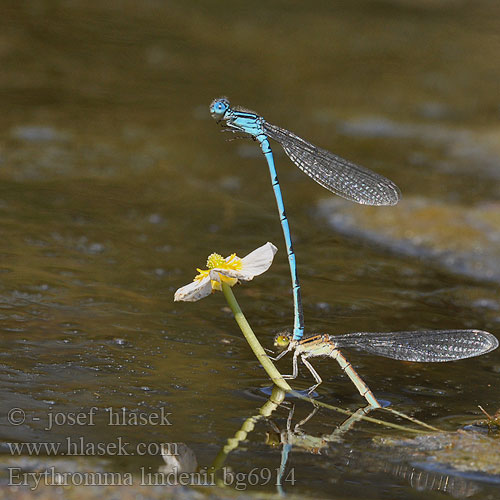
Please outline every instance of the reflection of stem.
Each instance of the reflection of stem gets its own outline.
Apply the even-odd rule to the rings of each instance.
[[[245,420],[240,430],[237,431],[233,438],[229,438],[226,445],[220,450],[211,467],[211,472],[214,472],[222,467],[229,453],[238,447],[240,442],[246,440],[248,434],[253,431],[257,422],[264,417],[269,417],[272,413],[285,399],[285,391],[275,386],[268,401],[261,407],[258,415],[255,415]]]
[[[242,312],[238,304],[230,286],[222,280],[222,290],[227,301],[234,315],[235,319],[243,333],[252,350],[263,367],[276,386],[277,386],[286,391],[291,391],[292,389],[279,372],[269,358],[259,342]]]

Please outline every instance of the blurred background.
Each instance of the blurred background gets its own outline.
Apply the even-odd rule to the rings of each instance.
[[[4,469],[20,464],[27,471],[53,464],[52,457],[12,457],[6,442],[55,441],[81,436],[94,441],[183,441],[195,451],[200,465],[208,466],[229,437],[264,403],[267,378],[239,332],[221,293],[194,304],[172,303],[175,289],[190,282],[211,252],[244,255],[270,240],[280,249],[268,273],[233,290],[263,345],[271,349],[274,333],[292,328],[292,301],[286,254],[266,164],[256,143],[249,140],[229,141],[207,112],[211,100],[222,95],[318,145],[391,178],[401,189],[404,199],[395,207],[361,207],[334,196],[300,173],[277,144],[273,146],[301,277],[307,332],[391,331],[424,328],[480,328],[499,335],[500,187],[500,5],[494,1],[429,0],[279,1],[174,1],[3,0],[0,21],[0,199],[1,434]],[[478,403],[494,414],[499,401],[500,354],[495,352],[480,358],[441,365],[404,364],[357,353],[347,354],[377,397],[451,432],[479,417]],[[338,447],[319,456],[297,451],[293,460],[297,484],[289,491],[310,496],[376,498],[428,498],[407,477],[379,467],[381,456],[370,445],[375,430],[364,424]],[[333,360],[314,363],[324,382],[318,394],[326,402],[355,410],[363,401]],[[266,423],[261,422],[240,451],[227,458],[234,470],[249,471],[253,466],[279,468],[279,450],[265,445]],[[172,414],[169,429],[156,426],[108,427],[105,409],[110,407],[152,413],[163,407]],[[99,407],[96,427],[58,427],[46,432],[48,412],[86,411],[93,406]],[[107,457],[91,467],[135,472],[143,466],[159,467],[162,457]],[[326,413],[310,420],[308,433],[329,433],[339,418]],[[489,485],[477,480],[460,495],[494,499]],[[4,417],[12,407],[24,409],[27,423],[13,427]],[[90,456],[81,464],[65,458],[58,468],[87,467]],[[306,388],[313,383],[305,371],[293,386]],[[291,371],[290,358],[279,363],[283,373]],[[297,418],[311,410],[305,406],[297,411]],[[358,465],[346,455],[359,453]]]

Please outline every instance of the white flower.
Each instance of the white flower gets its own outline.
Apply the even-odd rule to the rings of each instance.
[[[233,254],[224,259],[221,255],[213,253],[207,258],[207,270],[196,269],[200,273],[195,277],[193,282],[180,288],[175,292],[174,301],[197,301],[209,295],[214,290],[221,290],[221,281],[233,286],[239,281],[250,281],[255,277],[265,272],[271,265],[277,249],[272,243],[268,242],[266,244],[258,248],[243,258],[240,258]]]

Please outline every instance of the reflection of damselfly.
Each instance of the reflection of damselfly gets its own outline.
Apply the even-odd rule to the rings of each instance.
[[[307,434],[300,428],[306,423],[317,413],[319,407],[315,407],[310,414],[299,422],[292,428],[292,419],[294,411],[294,405],[290,409],[287,421],[286,429],[280,429],[273,421],[268,420],[275,434],[267,433],[266,444],[273,445],[282,444],[281,462],[277,479],[278,494],[284,496],[283,486],[285,481],[291,481],[288,477],[285,479],[286,464],[293,447],[306,451],[313,454],[321,454],[321,450],[327,447],[329,443],[341,441],[342,438],[362,417],[366,415],[374,408],[370,405],[365,408],[360,408],[336,428],[329,434],[318,437]],[[294,474],[293,468],[288,474]]]
[[[337,336],[325,334],[308,337],[299,341],[293,340],[291,334],[280,334],[276,336],[275,345],[285,349],[275,360],[281,359],[287,352],[293,351],[293,373],[283,378],[296,378],[298,374],[298,357],[312,374],[316,382],[309,390],[309,394],[323,382],[321,378],[308,360],[311,357],[327,356],[337,360],[342,369],[349,377],[357,388],[359,392],[368,402],[372,407],[382,407],[371,391],[340,351],[339,348],[350,348],[359,349],[369,353],[399,360],[418,362],[441,362],[452,361],[481,355],[489,352],[497,348],[499,344],[497,339],[490,333],[479,330],[422,330],[418,331],[388,332],[390,333],[369,332],[351,333]]]

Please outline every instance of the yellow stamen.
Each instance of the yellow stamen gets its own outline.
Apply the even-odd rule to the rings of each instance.
[[[232,253],[226,260],[226,265],[228,269],[239,270],[241,270],[243,267],[242,259],[238,257],[237,257],[235,253]]]
[[[198,273],[195,277],[193,281],[201,281],[209,275],[211,269],[241,270],[243,266],[242,259],[236,256],[236,254],[232,254],[225,259],[221,255],[213,252],[207,259],[207,270],[197,269]],[[225,282],[232,287],[238,282],[237,278],[227,277],[220,273],[219,274],[221,281]],[[221,290],[221,283],[215,280],[211,280],[212,290]]]
[[[202,270],[198,268],[197,269],[197,270],[199,274],[194,277],[193,281],[200,281],[207,277],[210,271],[208,270]]]
[[[226,261],[221,255],[216,253],[213,253],[208,257],[207,262],[207,267],[208,269],[219,268],[225,265]]]

